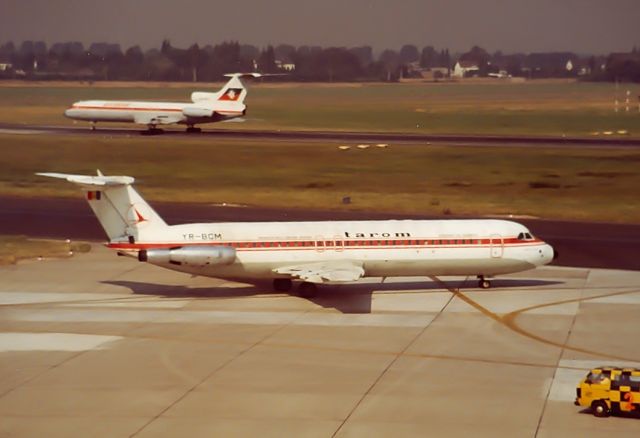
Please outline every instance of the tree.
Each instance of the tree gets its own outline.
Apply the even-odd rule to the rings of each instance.
[[[189,47],[187,51],[187,56],[189,67],[191,71],[191,78],[192,82],[198,82],[198,70],[202,64],[203,58],[202,54],[199,47],[197,43]]]
[[[427,46],[422,49],[420,60],[420,66],[424,68],[431,68],[436,67],[438,54],[435,49],[431,46]]]
[[[420,55],[416,46],[407,44],[402,46],[399,56],[400,58],[400,62],[404,64],[408,64],[419,60]]]
[[[355,55],[358,59],[362,67],[366,67],[373,62],[373,52],[371,46],[363,46],[359,47],[349,48],[349,52]]]
[[[276,64],[275,49],[270,45],[261,52],[258,62],[258,68],[260,72],[265,73],[274,73],[278,71],[278,68]]]
[[[287,63],[292,62],[292,56],[295,51],[296,50],[294,46],[285,44],[280,44],[274,48],[275,58],[280,61]]]
[[[392,50],[388,49],[382,52],[379,59],[383,64],[385,66],[386,76],[385,80],[390,81],[397,80],[401,73],[400,66],[400,58],[398,53]]]

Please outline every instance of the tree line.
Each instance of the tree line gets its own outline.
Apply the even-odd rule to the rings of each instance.
[[[450,54],[449,50],[426,46],[421,49],[408,43],[397,50],[388,49],[375,56],[372,47],[366,46],[348,48],[343,47],[295,46],[284,44],[259,48],[255,46],[232,41],[201,47],[196,43],[185,49],[174,47],[169,40],[164,40],[159,49],[142,50],[138,45],[123,50],[119,44],[93,43],[86,47],[80,42],[55,43],[49,47],[43,41],[26,41],[17,46],[10,41],[0,45],[0,78],[100,80],[149,81],[218,81],[225,73],[238,72],[287,73],[286,81],[396,81],[402,78],[429,76],[435,80],[449,78],[454,68],[471,67],[463,69],[462,76],[480,76],[503,75],[530,77],[579,77],[590,80],[640,81],[640,52],[635,49],[626,54],[612,54],[607,57],[581,56],[566,52],[519,54],[506,55],[499,51],[491,54],[477,46],[462,54]]]

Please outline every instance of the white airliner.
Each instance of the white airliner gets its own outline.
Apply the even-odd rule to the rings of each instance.
[[[149,128],[145,133],[154,134],[163,132],[156,126],[172,124],[182,124],[187,125],[187,132],[201,132],[194,125],[229,120],[243,116],[246,112],[246,106],[244,100],[247,94],[247,90],[241,80],[242,77],[262,77],[261,73],[235,73],[224,75],[231,78],[218,92],[192,92],[190,102],[119,101],[92,100],[75,102],[63,113],[67,118],[91,122],[94,130],[96,122],[130,122],[145,125]]]
[[[317,284],[335,282],[352,282],[364,277],[474,275],[479,279],[479,288],[491,287],[487,277],[528,270],[550,262],[556,257],[552,247],[534,236],[521,224],[503,220],[409,220],[236,223],[216,223],[167,225],[133,188],[134,178],[127,176],[103,176],[99,170],[97,176],[50,173],[41,173],[37,175],[64,179],[80,186],[109,239],[107,246],[123,254],[135,256],[141,261],[190,274],[246,281],[272,279],[275,290],[289,291],[293,280],[302,280],[298,290],[302,296],[313,296]]]

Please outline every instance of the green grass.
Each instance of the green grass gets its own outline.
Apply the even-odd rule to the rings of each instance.
[[[592,132],[626,130],[631,136],[640,137],[640,117],[636,101],[629,112],[614,113],[614,99],[623,100],[626,89],[633,86],[622,84],[617,90],[613,84],[532,81],[524,83],[476,83],[454,84],[411,83],[393,84],[254,84],[247,99],[248,114],[246,123],[208,125],[217,128],[251,129],[337,130],[422,133],[427,134],[488,134],[509,135],[516,134],[590,136]],[[74,123],[62,116],[63,110],[76,100],[95,99],[161,100],[187,100],[191,92],[197,89],[215,89],[218,85],[199,85],[185,84],[170,87],[154,86],[136,87],[131,84],[89,86],[47,85],[2,86],[0,81],[0,119],[6,122],[68,125]]]
[[[0,235],[0,265],[13,264],[21,260],[37,258],[53,258],[70,257],[73,253],[84,252],[89,252],[91,248],[90,244],[81,242],[74,242],[43,239],[31,239],[21,235]]]
[[[107,174],[122,174],[136,176],[141,194],[151,200],[163,200],[247,204],[259,206],[344,209],[430,214],[495,215],[511,214],[578,220],[595,220],[640,223],[640,151],[610,148],[604,149],[511,148],[491,147],[482,148],[392,144],[386,149],[375,148],[340,151],[337,143],[317,142],[279,142],[224,140],[197,138],[177,141],[169,137],[49,137],[38,135],[0,135],[0,193],[24,196],[81,196],[77,188],[67,183],[36,176],[34,172],[47,171],[93,174],[98,167]],[[350,206],[340,202],[345,195],[352,198]]]

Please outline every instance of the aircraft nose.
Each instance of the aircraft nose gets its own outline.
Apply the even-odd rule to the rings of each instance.
[[[72,116],[72,111],[74,111],[70,108],[64,111],[64,116],[68,118],[71,118]]]
[[[558,254],[552,246],[548,244],[544,244],[544,246],[539,249],[538,263],[544,265],[550,263],[558,257]]]

